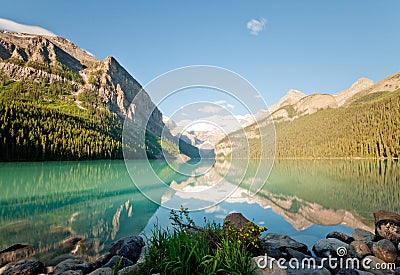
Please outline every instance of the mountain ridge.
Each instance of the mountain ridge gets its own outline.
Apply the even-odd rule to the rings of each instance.
[[[247,140],[252,145],[250,149],[252,158],[259,158],[263,153],[259,142],[262,125],[270,122],[271,118],[274,120],[276,132],[276,157],[281,158],[381,158],[398,159],[400,150],[400,73],[396,73],[374,84],[370,81],[365,79],[358,80],[348,89],[336,94],[345,98],[340,106],[335,98],[335,94],[315,94],[301,98],[293,105],[282,106],[271,115],[265,114],[264,118],[259,117],[256,123],[245,128],[246,138],[238,132],[231,133],[217,144],[216,149],[217,158],[229,158],[233,151],[240,152],[243,145],[240,139]],[[227,140],[234,140],[235,148],[229,150]],[[287,116],[276,117],[278,111]]]
[[[65,125],[70,131],[78,131],[82,120],[96,122],[92,125],[89,123],[85,124],[86,135],[97,135],[95,129],[102,129],[99,141],[94,141],[98,153],[93,153],[90,148],[82,149],[86,145],[76,142],[60,130],[56,133],[43,133],[36,129],[30,129],[29,125],[24,122],[24,130],[20,124],[10,122],[2,132],[0,142],[3,148],[7,142],[9,149],[0,159],[21,159],[13,156],[22,150],[33,150],[38,157],[33,159],[44,160],[51,154],[52,159],[97,158],[106,158],[110,155],[114,158],[122,158],[122,124],[127,115],[134,116],[138,129],[146,129],[146,153],[151,158],[162,158],[162,146],[166,145],[168,149],[166,153],[169,157],[177,155],[182,143],[175,138],[167,131],[164,137],[160,137],[164,126],[161,113],[141,86],[114,57],[108,56],[103,60],[99,60],[67,39],[62,37],[25,34],[0,31],[0,96],[4,109],[0,109],[0,115],[5,116],[9,105],[18,110],[25,108],[29,109],[27,115],[38,112],[53,119],[58,120],[60,114],[72,116],[75,123],[71,121]],[[198,149],[182,141],[185,153],[198,158]],[[130,102],[141,91],[141,105],[131,109]],[[100,126],[104,119],[110,119],[117,120],[110,129]],[[106,140],[111,144],[105,153],[100,145]],[[133,143],[131,150],[135,150],[144,144]],[[79,150],[85,150],[85,154],[77,156]],[[23,121],[27,121],[31,118],[18,117]],[[54,145],[60,140],[64,140],[61,145]],[[44,120],[42,127],[49,127]],[[28,140],[27,134],[31,136],[32,141]],[[30,159],[27,154],[22,159]],[[32,130],[36,130],[36,134],[32,134]],[[48,140],[43,143],[40,139]],[[120,132],[116,136],[113,132]],[[167,139],[163,143],[160,139]],[[53,151],[48,154],[47,150]]]

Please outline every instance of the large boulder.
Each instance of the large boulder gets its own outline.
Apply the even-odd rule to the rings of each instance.
[[[252,266],[255,270],[255,274],[260,275],[286,275],[288,274],[286,270],[282,267],[279,267],[278,263],[269,257],[261,256],[256,257],[252,258]]]
[[[32,255],[34,251],[33,247],[31,247],[27,245],[19,244],[15,244],[1,251],[0,252],[0,266],[2,266],[8,263],[12,262],[16,262],[27,258],[31,255]]]
[[[325,239],[322,239],[318,241],[314,245],[312,249],[314,252],[316,256],[323,258],[331,256],[334,257],[341,257],[347,255],[347,253],[349,245],[337,239],[333,238],[329,238]]]
[[[130,260],[122,256],[116,256],[118,255],[114,256],[103,266],[103,268],[108,267],[112,268],[116,268],[120,269],[125,268],[125,267],[134,265],[134,263]]]
[[[365,265],[364,267],[366,270],[367,271],[377,275],[389,274],[393,274],[394,273],[390,270],[384,270],[380,268],[386,264],[384,261],[374,256],[366,256],[363,260],[363,265]]]
[[[126,237],[119,240],[111,244],[110,248],[109,249],[110,254],[115,255],[122,256],[130,260],[134,263],[136,263],[140,256],[142,249],[145,245],[145,244],[142,237],[138,236],[129,236],[131,237]]]
[[[12,275],[16,274],[23,275],[33,275],[40,274],[45,272],[45,268],[43,263],[39,261],[35,260],[21,260],[23,261],[13,262],[8,264],[0,269],[0,274],[5,275]]]
[[[87,275],[113,275],[113,271],[112,268],[108,267],[103,267],[105,268],[101,268],[97,269]],[[127,272],[126,274],[128,274]]]
[[[354,238],[344,233],[335,231],[336,232],[331,232],[328,234],[327,234],[326,238],[334,238],[346,243],[349,244],[354,241]]]
[[[374,211],[375,225],[375,233],[378,237],[387,239],[394,242],[399,243],[400,241],[400,215],[398,214],[382,210],[381,211],[375,212]]]
[[[224,225],[227,224],[237,228],[242,228],[248,226],[249,223],[252,223],[240,213],[231,213],[227,215],[224,220]]]
[[[133,274],[139,270],[139,268],[138,264],[136,264],[132,266],[128,266],[119,270],[118,273],[118,275],[120,275]]]
[[[372,233],[366,230],[358,228],[354,229],[352,234],[354,239],[354,240],[367,242],[371,242],[375,239],[375,235]]]
[[[350,243],[349,248],[349,256],[351,257],[355,257],[361,259],[368,255],[371,255],[372,253],[370,249],[366,243],[362,241],[354,241]]]
[[[112,254],[108,253],[106,253],[95,260],[94,262],[90,263],[91,269],[94,270],[95,270],[105,265],[113,256]]]
[[[372,250],[373,254],[380,259],[388,263],[393,263],[397,257],[397,250],[393,243],[387,239],[383,239],[375,243],[373,243]]]
[[[61,274],[65,271],[76,271],[84,273],[88,273],[86,272],[90,271],[91,267],[88,263],[77,259],[68,259],[61,262],[54,267],[54,274],[56,275]]]
[[[277,234],[273,233],[270,233],[265,236],[264,243],[266,247],[267,252],[268,256],[272,257],[277,258],[281,257],[290,258],[289,254],[287,250],[289,248],[298,251],[307,255],[311,255],[311,254],[306,245],[302,243],[298,242],[286,235]]]

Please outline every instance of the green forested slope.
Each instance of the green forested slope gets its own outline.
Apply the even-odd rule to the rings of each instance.
[[[358,99],[351,106],[334,109],[329,109],[320,111],[311,115],[302,117],[290,122],[276,123],[277,149],[277,157],[285,158],[298,157],[324,158],[341,157],[384,158],[398,158],[400,153],[400,90],[392,92],[383,92],[374,94],[370,94]]]
[[[119,118],[108,109],[98,96],[91,91],[77,91],[74,85],[69,82],[50,82],[44,78],[38,77],[33,80],[22,79],[18,81],[10,80],[0,72],[0,161],[43,160],[61,160],[122,158],[122,124]],[[172,155],[178,151],[177,146],[167,141],[163,144],[158,137],[149,132],[146,136],[146,142],[147,154],[149,158],[160,158],[162,148]]]
[[[291,121],[275,123],[276,135],[276,157],[281,158],[399,158],[400,152],[400,89],[393,92],[379,92],[356,97],[349,106],[335,109],[321,110],[313,114],[304,116]],[[253,138],[248,141],[250,145],[250,157],[256,159],[262,155],[259,139]],[[260,136],[256,125],[245,127],[245,131],[250,133],[250,136],[255,137]],[[237,137],[237,133],[232,133],[229,138],[238,144],[246,141],[245,137]],[[219,147],[227,143],[229,139],[225,138],[220,141]],[[236,152],[235,154],[240,156],[241,152]],[[244,144],[238,148],[248,146]]]
[[[74,87],[66,82],[57,82],[49,83],[44,79],[12,81],[1,75],[0,84],[0,160],[59,160],[82,159],[115,158],[122,158],[121,136],[122,128],[121,122],[103,106],[100,100],[88,92],[83,92],[77,96],[73,96]],[[74,102],[78,99],[82,101],[81,108]]]

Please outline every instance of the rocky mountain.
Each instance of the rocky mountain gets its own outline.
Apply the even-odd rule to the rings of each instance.
[[[307,95],[302,92],[297,90],[292,89],[288,91],[286,95],[279,100],[279,102],[273,105],[269,108],[270,112],[273,113],[279,109],[285,106],[289,105],[293,105],[306,96]]]
[[[338,106],[342,106],[350,99],[360,92],[361,92],[369,88],[375,84],[372,80],[365,78],[360,78],[353,83],[350,88],[343,91],[337,93],[333,95],[338,105]]]
[[[28,112],[26,116],[38,109],[41,113],[40,117],[47,116],[57,119],[62,115],[74,121],[70,123],[64,118],[65,127],[72,132],[79,131],[75,128],[85,128],[86,134],[79,139],[91,139],[93,144],[77,146],[77,142],[72,141],[70,135],[60,130],[54,133],[47,133],[33,134],[27,123],[28,117],[17,117],[25,122],[23,126],[10,123],[0,136],[2,141],[1,147],[11,148],[0,159],[29,159],[29,156],[15,157],[18,151],[34,151],[37,159],[46,159],[50,156],[55,159],[122,157],[121,133],[122,129],[122,124],[127,115],[134,115],[135,122],[139,129],[146,129],[148,155],[153,158],[161,157],[161,146],[159,141],[164,125],[161,112],[154,105],[147,93],[143,92],[140,106],[135,106],[135,110],[129,110],[130,103],[142,88],[140,84],[111,56],[107,57],[103,60],[99,60],[63,37],[24,34],[0,31],[0,71],[1,81],[0,92],[1,102],[4,108],[24,109]],[[168,140],[163,144],[167,145],[170,155],[177,154],[178,141],[167,131]],[[40,121],[42,128],[50,127],[47,120]],[[103,123],[107,119],[114,120],[109,127]],[[105,144],[109,144],[107,149],[100,148]],[[81,121],[87,122],[87,126],[83,127]],[[145,119],[152,111],[149,121]],[[133,147],[142,145],[136,143]],[[84,150],[82,154],[76,152]],[[14,134],[19,131],[23,134]],[[101,138],[95,136],[99,134]],[[6,115],[3,111],[2,116]]]
[[[400,118],[400,72],[375,83],[371,80],[364,78],[357,80],[349,89],[333,94],[315,94],[307,96],[297,91],[291,91],[270,109],[271,117],[264,111],[264,120],[260,115],[263,111],[258,114],[258,122],[261,128],[254,124],[244,128],[250,143],[253,144],[250,155],[259,157],[261,150],[259,143],[260,131],[265,123],[271,118],[275,121],[277,157],[286,158],[329,158],[336,157],[398,158],[400,150],[400,128],[398,122]],[[223,138],[216,146],[216,153],[218,157],[225,157],[233,152],[228,149],[227,138]],[[231,142],[234,141],[235,146],[234,151],[240,152],[244,144],[239,140],[247,140],[238,131],[229,135]]]
[[[374,85],[373,81],[366,78],[360,78],[353,83],[350,88],[347,89],[334,94],[315,94],[307,95],[296,90],[289,90],[287,94],[276,104],[272,105],[269,110],[274,120],[279,121],[287,121],[295,119],[302,116],[311,114],[324,109],[341,107],[358,94],[370,88]]]

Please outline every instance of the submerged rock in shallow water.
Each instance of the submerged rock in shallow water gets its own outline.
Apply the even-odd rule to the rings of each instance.
[[[4,266],[3,265],[11,262],[15,262],[20,260],[28,258],[33,252],[34,250],[33,248],[27,245],[19,244],[15,244],[0,252],[0,266]]]
[[[12,275],[16,274],[23,275],[33,275],[40,274],[45,272],[45,268],[43,263],[39,261],[35,260],[22,260],[22,261],[10,263],[0,269],[0,274],[5,275]]]

